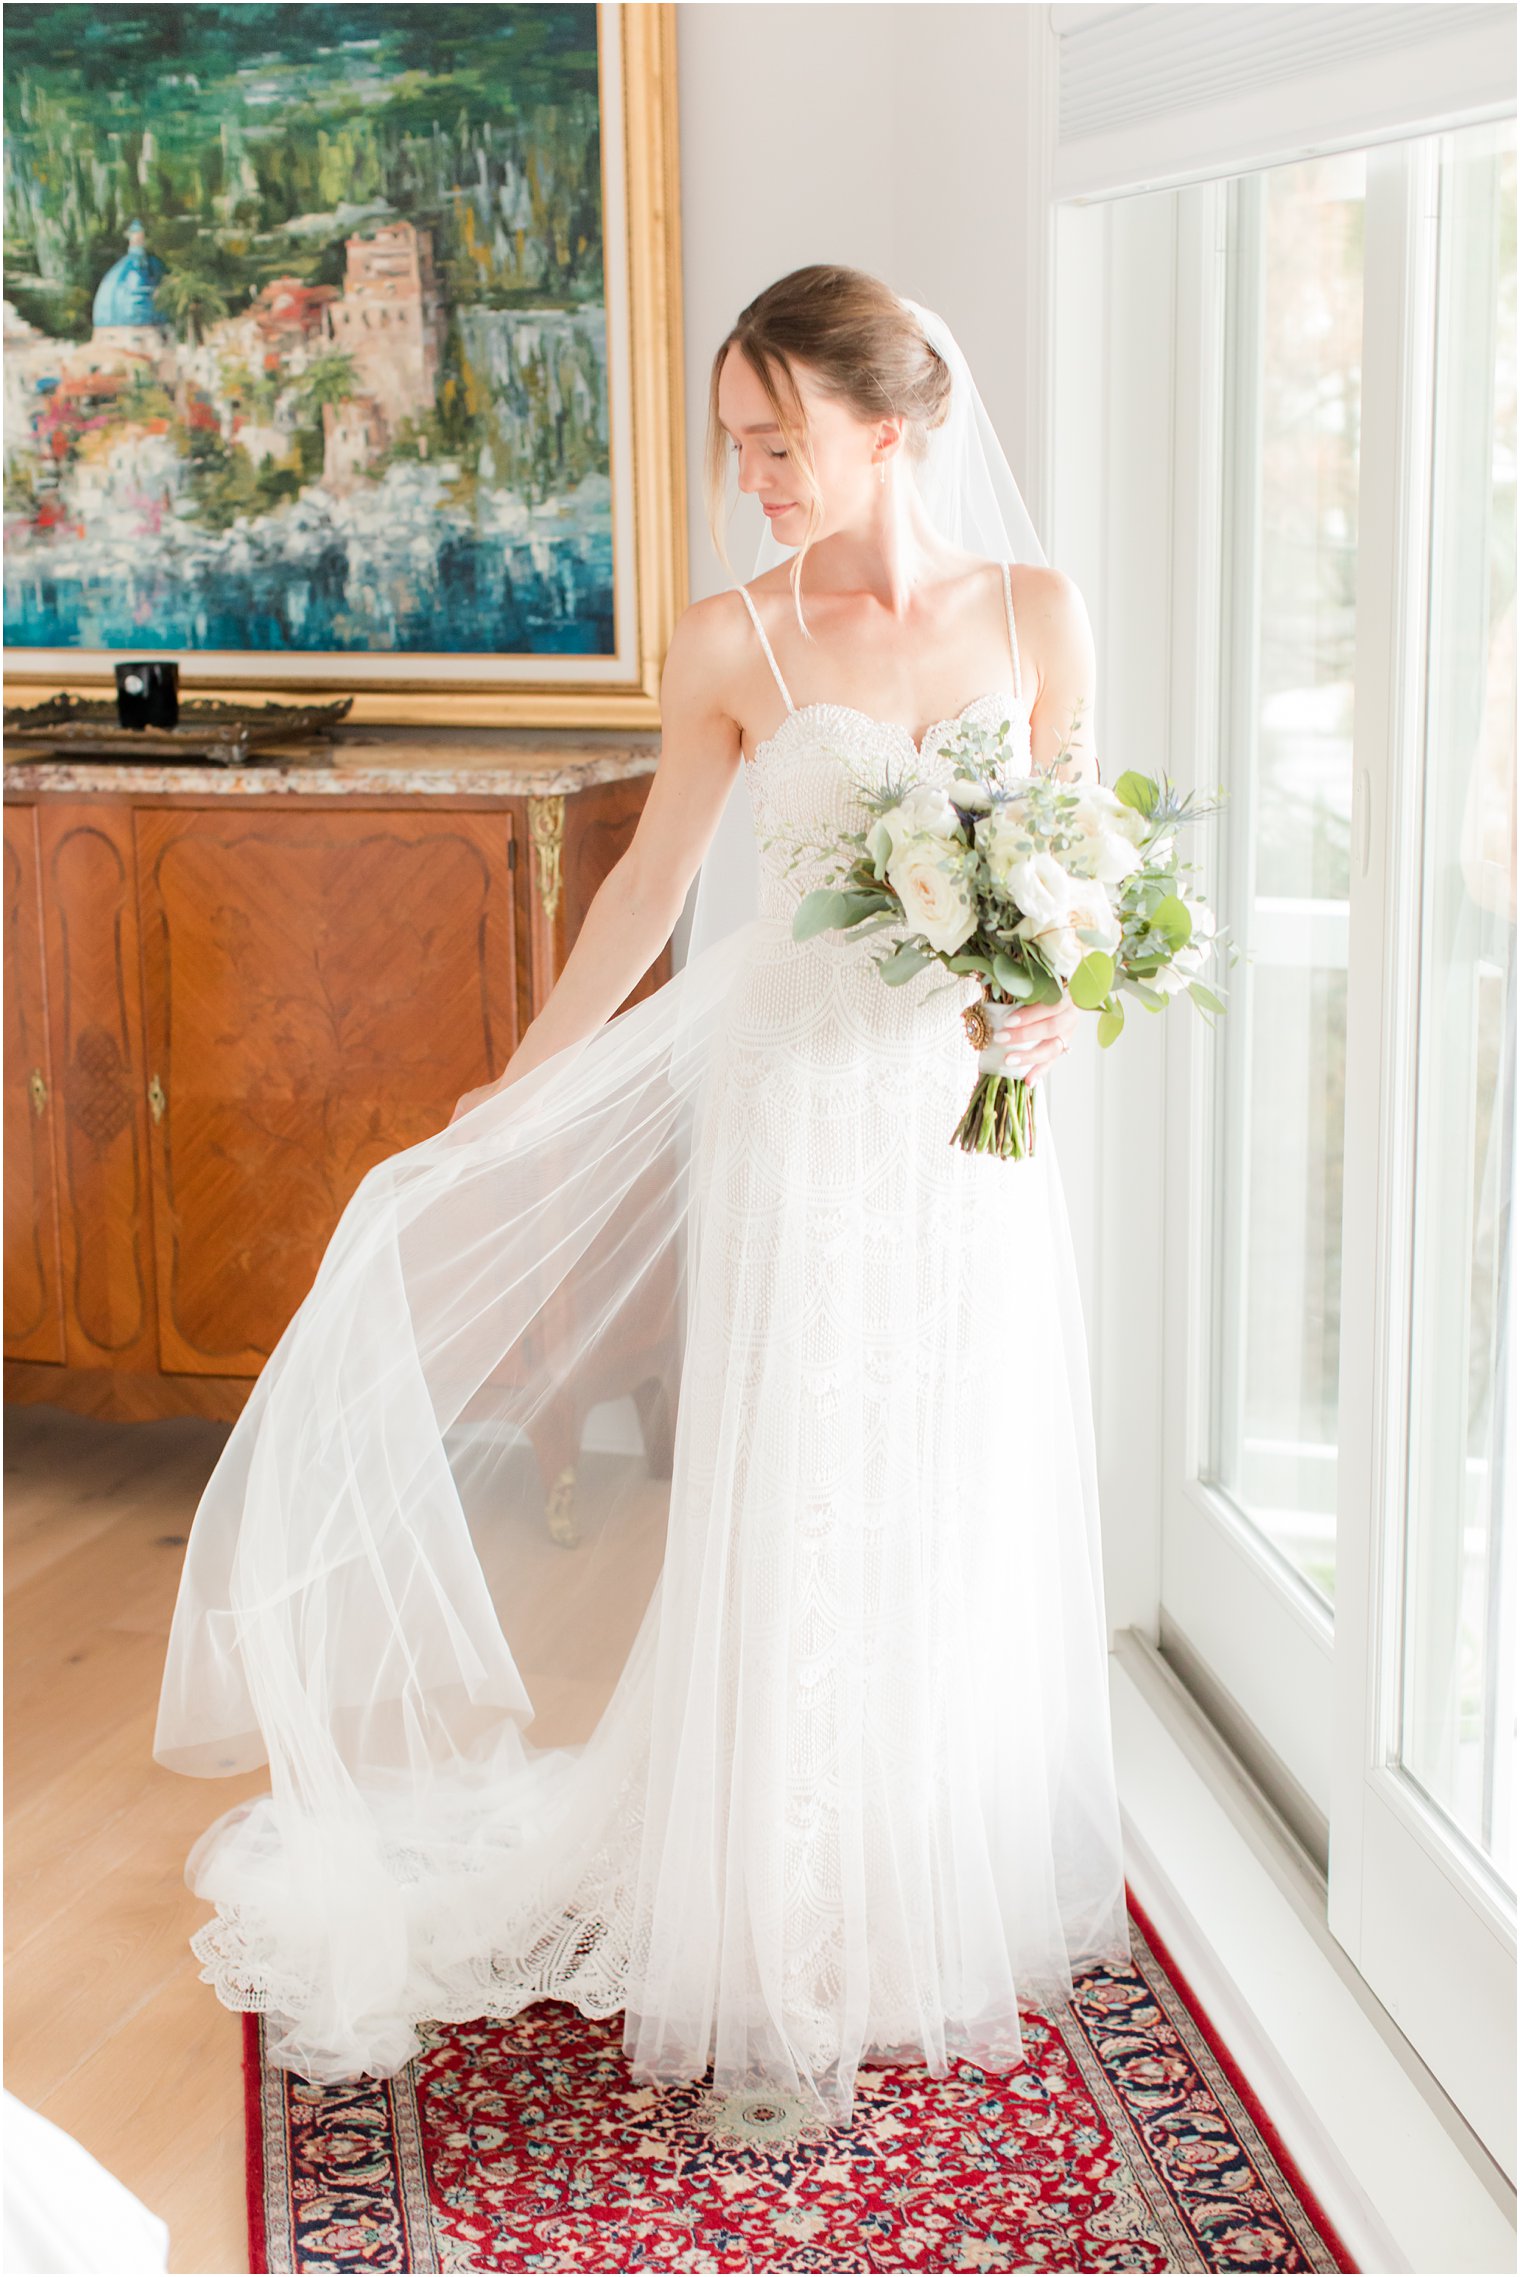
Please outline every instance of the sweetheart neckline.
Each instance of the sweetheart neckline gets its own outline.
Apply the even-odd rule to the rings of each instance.
[[[825,701],[791,707],[774,733],[761,741],[744,765],[757,766],[761,757],[782,735],[791,721],[812,712],[834,712],[865,721],[869,725],[902,735],[917,756],[921,759],[926,745],[941,729],[958,725],[980,704],[998,702],[1007,703],[1012,711],[1022,710],[1024,700],[1022,695],[1003,691],[992,691],[972,697],[957,713],[932,722],[921,738],[915,739],[904,723],[881,718],[849,705]]]

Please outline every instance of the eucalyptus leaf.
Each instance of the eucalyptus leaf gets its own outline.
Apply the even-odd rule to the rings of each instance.
[[[895,913],[896,905],[890,896],[866,890],[842,890],[834,888],[817,888],[804,896],[793,915],[793,940],[805,941],[826,930],[847,929],[866,917],[881,912]]]
[[[793,914],[792,934],[795,941],[805,941],[839,924],[839,907],[844,897],[835,888],[816,888],[802,898]]]
[[[852,930],[852,938],[856,940],[873,937],[881,932],[901,929],[902,919],[900,912],[895,907],[884,910],[875,917],[860,922]]]
[[[1151,912],[1149,918],[1151,928],[1162,935],[1174,952],[1187,944],[1192,935],[1192,921],[1185,903],[1176,894],[1166,894]]]
[[[869,886],[864,886],[854,890],[846,891],[843,898],[847,905],[846,926],[856,925],[863,919],[886,911],[897,916],[899,907],[895,897]]]
[[[1111,955],[1093,950],[1073,970],[1068,986],[1072,1001],[1082,1010],[1094,1010],[1104,1003],[1112,987],[1114,978],[1114,961]]]
[[[996,952],[992,960],[993,976],[1000,987],[1013,999],[1023,1001],[1031,996],[1034,984],[1032,977],[1025,966],[1001,952]]]
[[[892,956],[881,963],[878,968],[881,978],[890,985],[898,985],[910,979],[927,965],[935,961],[931,954],[906,942]]]
[[[1158,797],[1157,787],[1152,778],[1133,770],[1125,770],[1117,779],[1112,787],[1116,796],[1125,804],[1148,817],[1154,813]]]
[[[1168,1000],[1164,994],[1151,988],[1130,976],[1119,984],[1127,987],[1144,1004],[1150,1009],[1159,1010],[1164,1008]]]
[[[1097,1025],[1097,1037],[1100,1047],[1110,1046],[1121,1032],[1124,1024],[1123,1006],[1115,1002],[1105,1006],[1100,1013]]]

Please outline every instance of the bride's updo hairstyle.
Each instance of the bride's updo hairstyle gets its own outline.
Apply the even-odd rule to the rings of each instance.
[[[711,365],[704,488],[710,528],[720,560],[732,571],[726,545],[727,439],[719,420],[718,393],[721,370],[731,348],[741,351],[757,375],[789,451],[808,510],[807,529],[789,567],[800,628],[811,639],[800,608],[800,569],[821,522],[821,501],[803,407],[792,373],[793,362],[805,364],[822,392],[845,403],[862,421],[901,413],[905,420],[904,447],[913,463],[923,456],[929,432],[947,417],[951,388],[951,371],[892,287],[868,272],[832,264],[810,264],[783,275],[746,306],[716,352]]]

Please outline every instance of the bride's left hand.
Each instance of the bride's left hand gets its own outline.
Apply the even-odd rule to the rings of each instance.
[[[462,1095],[455,1105],[449,1119],[450,1126],[475,1107],[494,1094],[499,1088],[498,1083],[492,1082],[475,1088]]]
[[[1007,1072],[1037,1081],[1054,1061],[1066,1055],[1083,1015],[1064,992],[1058,1003],[1010,1007],[995,1032],[996,1040],[1019,1046],[1020,1063],[1010,1065]]]

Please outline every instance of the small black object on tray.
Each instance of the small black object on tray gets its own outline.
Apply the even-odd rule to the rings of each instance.
[[[179,762],[236,766],[280,763],[291,756],[288,750],[268,748],[296,743],[328,746],[310,755],[330,761],[333,733],[352,708],[353,697],[318,705],[265,704],[257,707],[204,699],[181,700],[175,726],[123,727],[115,699],[84,699],[65,693],[28,707],[5,707],[3,724],[6,740],[55,748],[36,752],[38,758],[106,757],[156,763]]]

